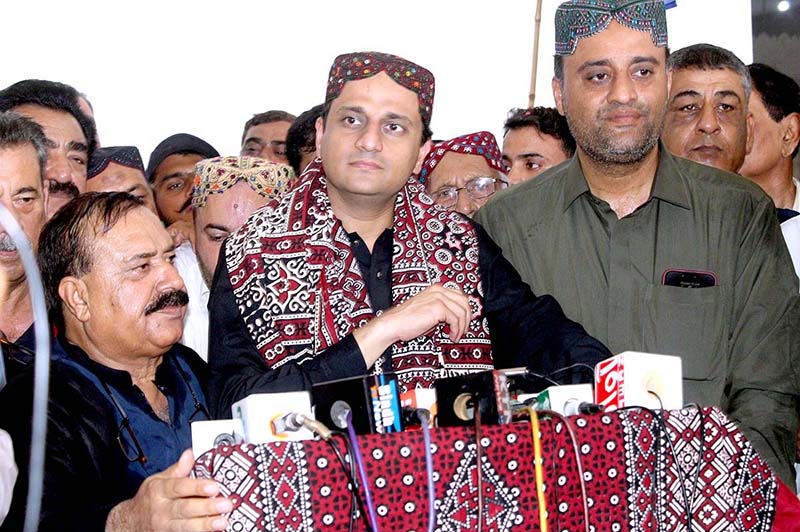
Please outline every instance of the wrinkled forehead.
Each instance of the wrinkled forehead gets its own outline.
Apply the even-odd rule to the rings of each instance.
[[[701,97],[709,100],[730,97],[736,98],[743,102],[747,100],[745,81],[739,73],[726,67],[709,69],[692,67],[671,71],[672,81],[671,93],[672,97]]]

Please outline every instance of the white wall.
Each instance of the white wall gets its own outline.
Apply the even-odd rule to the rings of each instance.
[[[372,49],[398,54],[430,68],[438,79],[432,127],[438,139],[487,128],[499,136],[508,108],[527,105],[536,0],[405,0],[398,2],[356,0],[291,2],[229,0],[225,2],[174,0],[99,3],[85,0],[31,2],[2,0],[4,54],[0,71],[0,88],[27,77],[64,81],[87,93],[94,105],[102,142],[106,145],[137,144],[146,160],[155,145],[167,135],[184,130],[207,139],[223,154],[237,154],[243,123],[254,113],[277,107],[297,114],[322,101],[330,62],[338,53]],[[703,41],[731,48],[747,63],[752,61],[750,0],[678,0],[678,7],[668,11],[671,49]],[[553,105],[549,82],[552,76],[553,16],[559,0],[543,0],[537,105]]]

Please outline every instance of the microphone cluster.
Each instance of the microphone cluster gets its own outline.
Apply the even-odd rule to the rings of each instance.
[[[314,385],[311,392],[294,392],[250,395],[232,406],[233,419],[192,423],[195,457],[218,445],[309,440],[317,435],[328,440],[333,431],[352,428],[356,434],[386,434],[419,429],[422,422],[430,426],[471,426],[477,414],[483,424],[509,424],[519,412],[529,406],[541,411],[552,411],[565,416],[594,414],[630,406],[639,406],[655,409],[677,409],[682,407],[681,358],[671,356],[632,352],[625,352],[598,363],[594,369],[594,384],[558,385],[552,378],[531,373],[527,368],[515,368],[474,373],[436,380],[433,389],[412,390],[401,395],[396,376],[390,373],[337,380]],[[531,387],[533,376],[555,384],[537,393],[523,393]]]

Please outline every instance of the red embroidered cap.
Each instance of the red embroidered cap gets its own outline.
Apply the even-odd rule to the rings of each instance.
[[[423,163],[418,179],[424,184],[428,176],[449,150],[456,153],[482,156],[487,162],[490,167],[504,174],[508,171],[502,161],[502,155],[494,135],[486,131],[479,131],[434,144]]]
[[[384,71],[392,80],[415,93],[418,99],[420,116],[425,127],[429,126],[432,114],[435,86],[434,76],[429,70],[405,59],[394,55],[377,52],[358,52],[339,55],[334,61],[330,69],[325,102],[327,104],[339,96],[346,82],[368,78]]]

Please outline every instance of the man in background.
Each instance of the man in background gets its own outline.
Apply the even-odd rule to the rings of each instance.
[[[770,196],[779,212],[780,221],[783,222],[800,214],[800,183],[793,175],[793,160],[797,155],[800,143],[800,85],[790,77],[764,64],[754,63],[748,67],[753,85],[750,101],[750,109],[753,119],[753,148],[746,158],[739,173],[755,182]]]
[[[507,169],[508,180],[511,185],[530,179],[573,156],[575,151],[575,141],[570,132],[565,118],[554,108],[542,107],[536,107],[525,109],[512,109],[504,125],[504,135],[502,153],[502,159]]]
[[[147,180],[142,159],[139,150],[133,146],[100,147],[94,152],[90,160],[87,172],[87,192],[127,192],[141,201],[158,216],[154,200],[153,192]]]
[[[733,173],[738,172],[752,146],[752,117],[748,109],[751,87],[750,76],[746,67],[736,55],[726,49],[708,44],[695,44],[681,49],[671,54],[668,61],[671,84],[668,107],[662,138],[666,146],[673,154],[710,166]]]
[[[34,252],[37,248],[40,231],[45,221],[45,204],[43,186],[43,176],[46,165],[46,139],[41,127],[34,122],[14,112],[0,113],[0,201],[18,223]],[[33,306],[31,301],[27,275],[17,247],[9,235],[10,229],[0,225],[0,339],[7,380],[11,381],[28,365],[33,361],[35,343]]]
[[[86,190],[86,170],[89,159],[96,145],[94,123],[80,109],[78,100],[79,94],[73,87],[62,83],[42,80],[26,80],[13,84],[0,92],[0,111],[13,110],[39,124],[42,128],[47,140],[47,163],[44,171],[45,185],[47,190],[46,217],[49,218],[63,205]]]
[[[191,203],[191,190],[194,178],[194,167],[198,161],[220,155],[210,144],[196,136],[185,133],[178,133],[167,138],[157,145],[150,157],[146,170],[146,176],[153,189],[157,210],[164,224],[172,229],[171,234],[189,239],[193,237]]]
[[[316,151],[316,133],[315,128],[316,120],[323,115],[323,104],[320,104],[300,114],[289,129],[286,138],[286,156],[289,164],[294,170],[296,176],[299,176],[308,165],[317,156]]]
[[[277,110],[270,110],[253,116],[245,125],[242,137],[241,156],[259,157],[277,163],[288,163],[286,152],[287,133],[296,117],[288,112]]]
[[[494,134],[484,131],[463,135],[446,141],[434,143],[423,164],[419,176],[427,191],[437,204],[470,217],[495,193],[508,185],[500,152]]]
[[[181,342],[196,351],[203,359],[207,359],[209,326],[207,305],[213,276],[216,269],[220,247],[225,239],[240,227],[251,214],[285,192],[294,180],[294,174],[290,166],[252,157],[217,157],[197,163],[191,199],[193,216],[194,247],[185,244],[176,248],[175,265],[184,281],[190,298]]]

